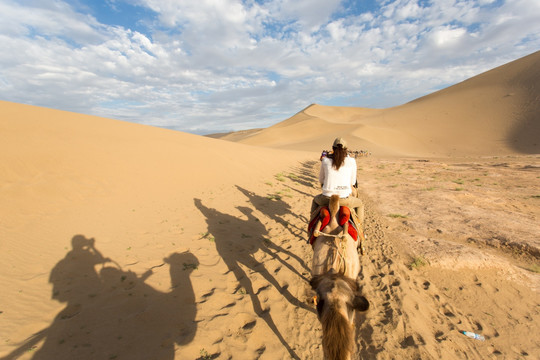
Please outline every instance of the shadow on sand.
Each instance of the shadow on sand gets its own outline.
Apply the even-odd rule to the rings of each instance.
[[[113,359],[156,359],[169,360],[175,357],[175,344],[187,344],[194,338],[197,328],[195,320],[196,312],[195,298],[189,274],[198,266],[198,259],[189,252],[170,254],[159,267],[169,264],[171,287],[169,292],[161,292],[146,284],[145,280],[152,275],[152,268],[140,276],[133,272],[122,270],[117,263],[103,256],[96,248],[94,239],[89,239],[80,234],[72,238],[72,249],[51,271],[49,280],[53,286],[52,298],[66,305],[50,326],[33,335],[2,360],[15,359],[29,351],[35,351],[32,360]],[[42,340],[44,345],[37,346]]]
[[[274,221],[281,224],[299,241],[305,241],[305,229],[299,228],[285,219],[285,215],[289,215],[294,217],[300,222],[307,225],[307,220],[304,216],[295,214],[292,213],[289,205],[281,199],[269,200],[268,198],[258,195],[253,192],[238,186],[235,187],[246,196],[254,207]],[[276,256],[271,250],[285,255],[296,260],[308,274],[311,271],[300,257],[296,254],[270,241],[266,241],[267,248],[263,248],[263,250],[287,267],[306,281],[310,281],[306,277],[302,275],[293,267],[287,262]],[[271,206],[267,205],[271,202]],[[266,235],[266,229],[264,229],[265,233]]]
[[[319,182],[317,174],[315,170],[317,165],[320,161],[311,160],[311,161],[302,162],[299,168],[295,169],[295,176],[290,177],[291,180],[301,185],[306,187],[310,187],[317,186]],[[312,195],[307,194],[311,197]]]
[[[259,318],[263,319],[289,353],[292,358],[300,359],[283,337],[273,320],[268,307],[263,306],[259,297],[260,289],[255,290],[247,273],[243,270],[242,265],[259,274],[283,295],[285,299],[295,306],[314,312],[311,308],[294,297],[288,290],[288,285],[280,285],[276,278],[253,256],[259,249],[275,258],[268,248],[268,244],[279,251],[283,250],[274,244],[270,245],[263,237],[267,232],[265,226],[253,214],[253,210],[246,207],[236,207],[248,218],[245,220],[205,206],[200,199],[194,199],[195,205],[206,218],[209,233],[213,236],[217,250],[229,270],[233,272],[239,284],[238,289],[242,288],[250,298],[255,312]]]

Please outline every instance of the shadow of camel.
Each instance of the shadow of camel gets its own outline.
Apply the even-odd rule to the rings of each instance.
[[[296,218],[301,223],[307,223],[308,221],[306,217],[293,213],[290,209],[290,205],[281,199],[281,195],[277,194],[270,194],[271,198],[258,195],[251,191],[242,188],[238,186],[235,187],[249,198],[251,203],[260,211],[276,222],[284,226],[288,230],[290,234],[297,238],[298,240],[302,241],[306,233],[305,229],[297,226],[297,225],[286,220],[284,216],[288,214]]]
[[[196,312],[195,298],[189,275],[198,265],[197,257],[188,252],[171,254],[163,261],[170,266],[171,290],[166,293],[156,290],[144,282],[152,273],[152,268],[140,276],[133,272],[123,270],[113,261],[105,257],[95,248],[95,239],[88,239],[81,235],[75,235],[72,240],[72,250],[52,268],[49,280],[53,286],[52,298],[67,305],[57,316],[51,325],[28,339],[14,351],[2,359],[15,359],[30,349],[36,349],[32,360],[111,359],[151,359],[172,360],[175,356],[175,344],[187,344],[194,338],[197,328],[195,320]],[[101,265],[100,269],[96,271],[96,265]],[[43,340],[43,346],[37,346]]]
[[[290,206],[282,200],[271,200],[267,199],[239,186],[236,186],[238,190],[242,192],[258,210],[270,218],[279,223],[287,223],[283,217],[285,214],[290,214],[296,217],[304,223],[306,222],[305,218],[297,216],[290,211]],[[310,281],[306,277],[298,272],[293,266],[276,255],[271,250],[284,254],[296,260],[308,274],[312,271],[298,255],[270,241],[265,242],[266,247],[261,247],[261,250],[264,251],[275,259],[279,261],[290,270],[306,281]],[[299,241],[305,241],[302,237],[294,233],[289,229],[288,229],[291,234],[298,238]],[[301,231],[301,234],[305,233],[305,230],[294,226],[294,228]],[[273,206],[266,206],[270,200]]]
[[[301,167],[295,169],[295,176],[289,178],[293,181],[305,187],[309,187],[318,186],[319,182],[318,177],[318,173],[315,171],[318,161],[311,160],[301,163]]]
[[[241,207],[237,207],[248,219],[243,220],[207,207],[203,205],[201,199],[194,199],[195,205],[206,218],[209,233],[213,236],[217,250],[229,270],[233,272],[239,284],[238,289],[243,288],[250,297],[254,311],[259,317],[263,319],[289,353],[292,358],[298,359],[298,357],[281,334],[273,320],[269,311],[264,309],[258,296],[260,289],[256,292],[247,273],[242,269],[242,265],[258,273],[273,286],[293,305],[314,312],[311,308],[294,297],[288,290],[287,285],[281,286],[278,282],[260,262],[256,260],[253,254],[260,250],[267,252],[264,248],[262,235],[266,233],[266,229],[252,213],[252,209]]]

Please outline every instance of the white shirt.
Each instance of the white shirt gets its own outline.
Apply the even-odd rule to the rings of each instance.
[[[338,195],[342,198],[347,198],[352,192],[351,186],[356,183],[357,171],[356,160],[348,156],[344,159],[344,164],[337,171],[332,165],[332,159],[324,157],[321,163],[319,178],[320,183],[323,184],[322,193],[325,196]]]

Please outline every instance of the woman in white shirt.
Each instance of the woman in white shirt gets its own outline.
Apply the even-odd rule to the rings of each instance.
[[[331,195],[340,195],[340,205],[355,209],[359,219],[363,222],[363,205],[361,200],[351,195],[353,186],[357,180],[357,165],[355,159],[347,155],[347,146],[346,141],[342,138],[335,138],[333,145],[333,153],[331,157],[327,156],[322,158],[319,176],[319,180],[322,186],[322,194],[315,196],[312,203],[311,214],[313,217],[313,212],[320,206],[328,205]]]

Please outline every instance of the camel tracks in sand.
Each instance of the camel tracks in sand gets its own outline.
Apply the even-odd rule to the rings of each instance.
[[[363,285],[363,291],[372,303],[372,307],[359,323],[357,335],[357,346],[362,358],[422,358],[428,353],[426,349],[436,348],[440,343],[447,342],[451,333],[454,337],[460,325],[469,328],[477,328],[472,321],[446,302],[442,302],[441,294],[431,281],[421,278],[418,272],[407,268],[405,258],[394,249],[396,243],[385,233],[387,228],[386,219],[381,216],[366,194],[360,193],[365,205],[365,230],[368,240],[368,253],[362,257],[362,273],[359,279]],[[464,350],[458,347],[455,351],[459,352]],[[480,281],[476,281],[477,286],[481,285]]]

